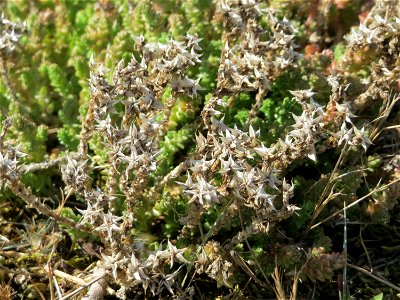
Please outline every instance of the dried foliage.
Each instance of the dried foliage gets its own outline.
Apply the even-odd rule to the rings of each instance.
[[[383,290],[388,297],[399,287],[397,234],[400,189],[399,126],[400,15],[395,1],[271,1],[263,3],[252,0],[189,1],[99,1],[95,3],[72,1],[1,3],[8,16],[2,15],[0,22],[1,99],[0,172],[0,299],[14,297],[52,299],[155,298],[192,299],[201,292],[203,297],[273,297],[294,299],[325,296],[328,289],[334,297],[343,291],[359,298],[372,296]],[[354,272],[346,275],[348,265],[379,278],[379,283]],[[352,15],[353,21],[340,22],[347,15]],[[370,243],[370,239],[379,240],[380,246]]]

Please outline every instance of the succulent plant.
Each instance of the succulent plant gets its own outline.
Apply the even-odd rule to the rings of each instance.
[[[398,144],[399,104],[399,50],[400,22],[394,1],[270,1],[263,3],[254,0],[134,1],[11,1],[0,4],[4,12],[0,19],[0,264],[0,293],[10,296],[15,290],[23,298],[53,298],[104,299],[108,293],[119,299],[139,297],[191,299],[205,287],[204,298],[220,297],[299,298],[312,294],[318,298],[329,288],[335,296],[343,292],[371,298],[379,290],[388,295],[398,288],[395,261],[382,260],[381,251],[396,256],[398,235],[395,229],[400,220],[396,215],[400,193]],[[380,260],[388,264],[384,280],[379,264]],[[378,239],[382,248],[370,244],[369,239]],[[346,272],[352,272],[352,282],[348,282]],[[362,282],[366,287],[361,291],[355,286]]]

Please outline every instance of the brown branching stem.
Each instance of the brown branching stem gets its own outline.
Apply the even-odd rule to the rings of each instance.
[[[52,218],[56,221],[69,226],[74,227],[78,224],[73,221],[57,214],[46,205],[42,203],[38,197],[34,195],[29,187],[25,187],[20,180],[14,180],[6,179],[7,185],[14,194],[19,197],[23,200],[30,206],[36,209],[40,213],[44,215]]]
[[[256,118],[259,113],[261,107],[265,99],[264,98],[268,91],[268,89],[264,88],[260,88],[256,96],[256,100],[254,104],[252,106],[244,129],[247,130],[252,121]]]

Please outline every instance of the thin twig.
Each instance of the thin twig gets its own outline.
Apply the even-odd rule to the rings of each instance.
[[[52,248],[52,250],[49,256],[47,261],[47,265],[44,266],[45,270],[48,274],[50,291],[51,299],[51,300],[55,299],[54,295],[54,291],[53,287],[52,280],[55,280],[55,277],[52,268],[49,267],[54,254],[56,250],[57,243],[53,243]],[[56,285],[55,281],[54,284],[55,285]]]
[[[344,213],[344,217],[343,236],[343,246],[344,262],[343,271],[342,282],[342,286],[343,290],[342,291],[342,296],[345,300],[349,299],[347,281],[347,263],[348,259],[347,254],[347,216],[346,201],[344,201],[344,205],[343,209]]]
[[[62,293],[62,292],[59,285],[58,284],[56,277],[54,275],[52,276],[53,280],[54,286],[58,296],[59,300],[63,300]]]
[[[63,272],[59,270],[52,270],[52,274],[59,277],[78,284],[82,286],[89,284],[84,280],[75,276],[73,276],[67,273]],[[45,266],[45,270],[49,272],[50,270],[49,266]]]
[[[245,236],[244,240],[252,255],[256,264],[263,276],[265,280],[268,284],[268,285],[272,287],[272,286],[262,267],[257,258],[249,242],[248,241],[247,237]],[[242,231],[246,230],[244,228],[242,217],[240,210],[239,211],[239,216],[241,224]]]
[[[400,292],[400,287],[397,286],[393,284],[388,281],[383,279],[360,267],[353,265],[349,263],[347,263],[347,267],[348,266],[367,275],[380,282],[386,285],[395,290]]]
[[[69,293],[65,294],[62,299],[65,300],[66,300],[74,296],[79,293],[83,290],[89,287],[93,284],[107,275],[104,275],[97,278],[95,278],[89,282],[87,284],[83,285],[74,291]]]
[[[388,126],[382,129],[383,130],[387,130],[400,128],[400,125],[394,125],[392,126]]]
[[[370,137],[369,137],[372,142],[376,139],[385,128],[383,128],[383,126],[387,119],[394,106],[399,100],[400,99],[399,95],[395,95],[397,96],[390,98],[390,100],[386,100],[382,107],[380,111],[380,116],[379,121],[376,125],[371,132]]]
[[[398,179],[390,183],[379,188],[375,189],[366,195],[360,198],[352,203],[348,205],[346,209],[348,209],[356,205],[373,194],[377,192],[378,192],[382,191],[386,189],[390,186],[400,181],[400,179]],[[310,231],[311,230],[315,228],[329,220],[342,213],[344,209],[340,209],[328,217],[314,225],[310,227]]]
[[[66,160],[66,156],[62,156],[64,157],[59,157],[52,160],[42,162],[38,163],[33,163],[26,165],[19,166],[22,173],[28,173],[43,170],[48,169],[50,168],[58,165]],[[74,158],[74,156],[71,157]]]
[[[8,117],[7,117],[3,120],[2,125],[2,130],[0,136],[0,149],[4,147],[4,143],[5,137],[9,128],[11,127],[12,123],[12,118]]]
[[[72,227],[76,227],[76,222],[72,220],[66,218],[57,214],[46,205],[40,201],[40,199],[32,193],[30,188],[25,187],[19,179],[15,180],[11,180],[7,178],[7,184],[10,189],[14,194],[22,199],[29,205],[37,210],[38,212],[50,217],[59,222]]]
[[[265,288],[270,289],[272,285],[269,282],[268,278],[266,278],[267,280],[267,282],[270,286],[267,285],[259,279],[257,277],[254,273],[248,266],[244,260],[236,251],[232,250],[231,249],[230,254],[232,258],[239,267],[253,280],[258,284],[261,286]]]
[[[42,300],[46,300],[46,299],[40,289],[36,287],[36,284],[35,283],[31,285],[33,286],[33,287],[38,294]]]
[[[359,234],[360,240],[360,242],[363,248],[365,253],[370,267],[370,270],[372,273],[373,269],[372,264],[369,254],[362,237],[362,231],[364,227],[365,229],[366,225],[365,225],[362,229],[361,225],[360,228]]]
[[[332,187],[331,186],[332,182],[333,182],[335,173],[342,161],[349,147],[348,144],[345,144],[342,150],[339,158],[336,163],[334,168],[330,175],[328,182],[325,187],[317,203],[317,204],[310,221],[306,229],[302,234],[302,236],[305,236],[314,226],[313,224],[323,209],[329,201],[325,201],[329,199],[329,196],[328,197],[328,198],[324,200],[324,199],[329,188],[331,187],[331,191],[332,193],[332,190],[335,184],[335,182]],[[333,198],[330,199],[331,201]]]

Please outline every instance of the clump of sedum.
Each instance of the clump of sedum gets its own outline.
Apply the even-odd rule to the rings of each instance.
[[[0,264],[0,288],[10,294],[15,291],[27,298],[84,299],[151,297],[160,298],[191,299],[202,293],[204,297],[271,297],[284,298],[320,297],[329,289],[336,298],[340,292],[370,298],[382,290],[388,295],[397,289],[395,271],[390,265],[385,278],[380,263],[395,263],[399,203],[399,59],[400,17],[392,1],[324,1],[306,4],[301,1],[260,3],[255,0],[198,1],[100,1],[96,2],[66,1],[19,2],[3,4],[6,14],[0,19],[1,107],[0,159]],[[342,14],[359,15],[361,23],[340,22]],[[368,241],[372,238],[379,239],[385,231],[381,250]],[[363,289],[348,281],[359,282],[365,274],[369,275]]]

